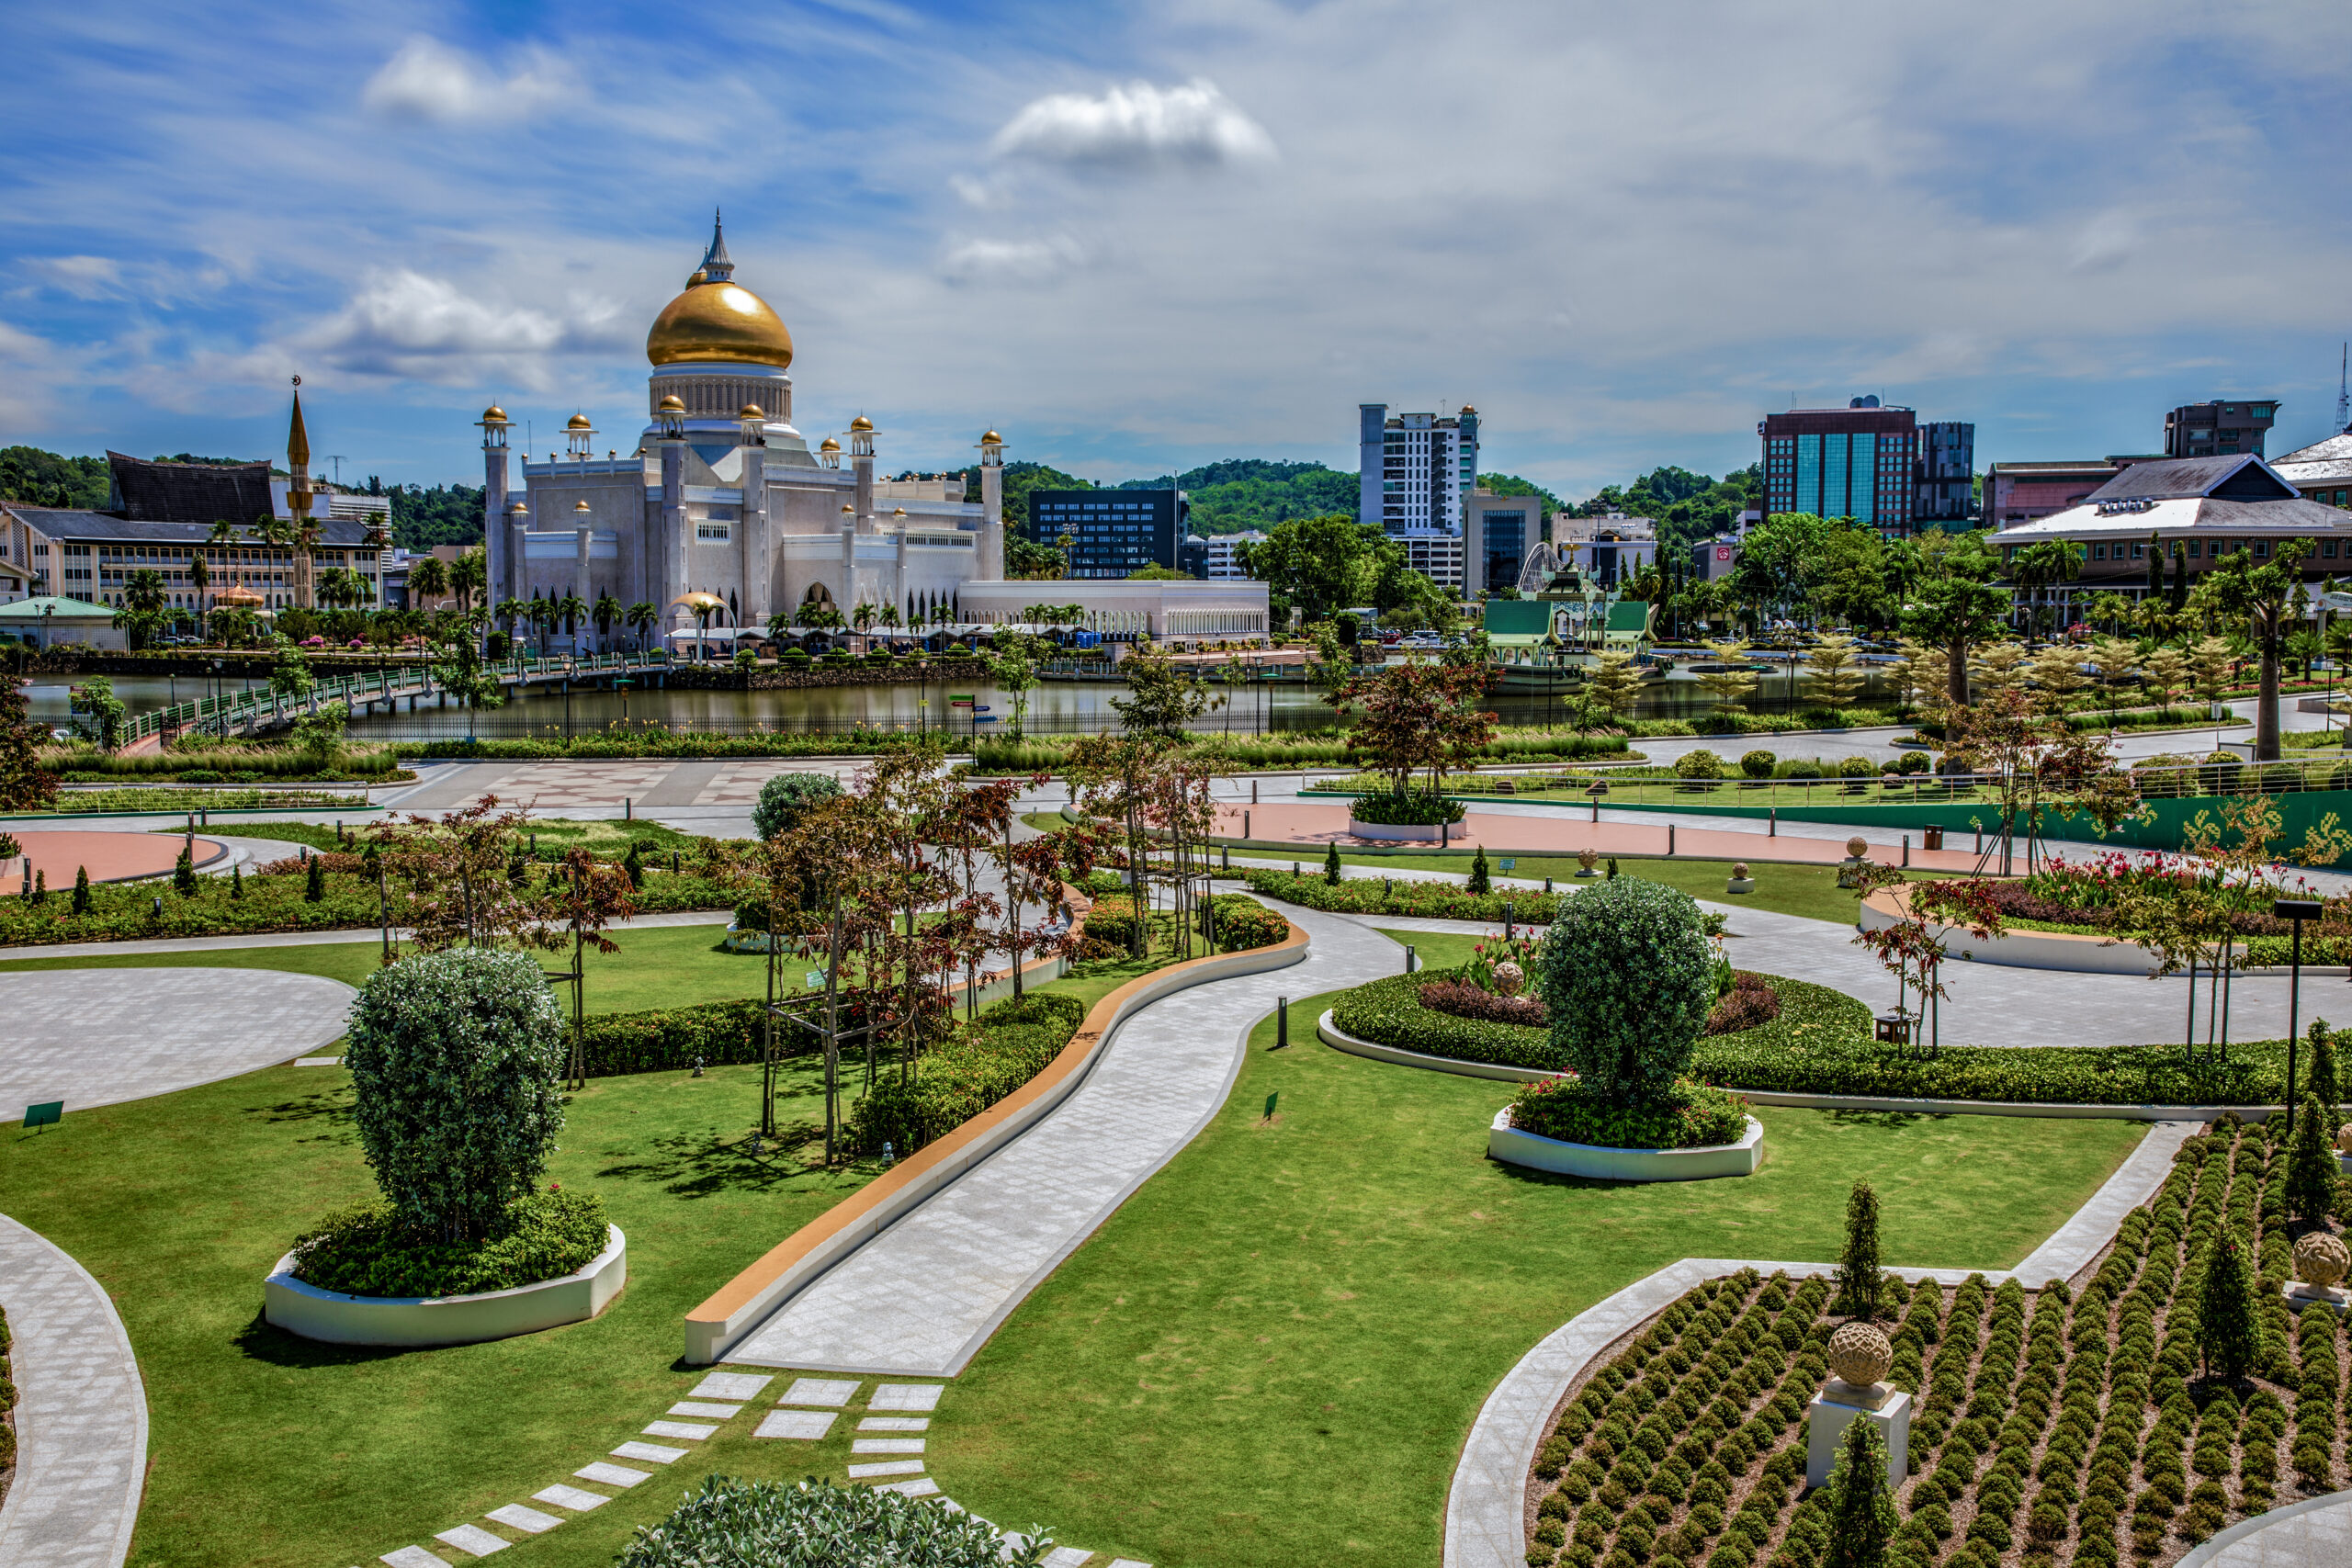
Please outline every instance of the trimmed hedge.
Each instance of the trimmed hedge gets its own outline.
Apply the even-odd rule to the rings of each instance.
[[[1328,884],[1318,873],[1290,874],[1261,867],[1245,873],[1245,884],[1255,893],[1313,908],[1341,912],[1420,916],[1501,923],[1508,904],[1518,924],[1548,925],[1565,895],[1521,890],[1473,895],[1458,883],[1383,878],[1361,872],[1346,876],[1336,886]]]
[[[454,1243],[436,1242],[406,1225],[388,1202],[360,1204],[331,1215],[292,1247],[294,1277],[319,1288],[366,1297],[429,1297],[499,1291],[556,1279],[582,1269],[603,1251],[607,1242],[607,1213],[600,1197],[553,1190],[522,1196],[508,1206],[504,1229],[482,1240]]]
[[[1746,1102],[1729,1092],[1681,1080],[1651,1102],[1629,1106],[1596,1093],[1579,1077],[1557,1077],[1527,1083],[1511,1101],[1511,1126],[1536,1135],[1576,1144],[1628,1149],[1670,1149],[1709,1147],[1735,1143],[1745,1134]]]
[[[1746,1030],[1702,1038],[1690,1070],[1697,1080],[1741,1090],[2019,1102],[2180,1105],[2277,1103],[2284,1092],[2286,1042],[2233,1043],[2227,1063],[2188,1062],[2179,1044],[2104,1047],[1946,1047],[1929,1056],[1878,1043],[1871,1037],[1871,1013],[1861,1002],[1828,987],[1780,976],[1763,976],[1782,1010],[1778,1018]],[[1544,1030],[1456,1017],[1422,1007],[1418,995],[1429,974],[1378,979],[1346,992],[1332,1007],[1335,1025],[1359,1038],[1436,1056],[1555,1071],[1562,1066]]]
[[[893,1072],[881,1076],[854,1108],[846,1125],[849,1146],[858,1154],[879,1155],[887,1140],[898,1156],[908,1155],[956,1128],[1024,1086],[1068,1046],[1088,1010],[1078,998],[1060,993],[1035,993],[994,1003],[973,1024],[922,1055],[911,1082]]]
[[[839,1484],[812,1478],[795,1483],[707,1476],[699,1493],[690,1494],[657,1525],[639,1528],[616,1560],[616,1568],[1036,1568],[1056,1543],[1038,1530],[1019,1545],[977,1516],[880,1488]]]

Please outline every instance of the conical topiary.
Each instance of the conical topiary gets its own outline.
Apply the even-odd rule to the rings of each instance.
[[[1847,1210],[1845,1242],[1836,1277],[1838,1292],[1832,1311],[1868,1322],[1880,1314],[1882,1280],[1878,1230],[1879,1208],[1874,1190],[1867,1181],[1857,1180],[1852,1187]]]
[[[87,915],[90,908],[90,884],[85,866],[78,866],[73,896],[72,911],[76,916]]]
[[[2311,1050],[2311,1066],[2305,1089],[2320,1102],[2331,1131],[2341,1123],[2341,1091],[2331,1032],[2324,1020],[2314,1020],[2308,1034]]]
[[[325,895],[325,885],[322,857],[312,856],[309,858],[305,884],[304,899],[314,904],[322,901]]]
[[[2298,1112],[2289,1145],[2285,1198],[2289,1212],[2312,1224],[2324,1224],[2335,1207],[2339,1182],[2339,1167],[2330,1136],[2334,1130],[2330,1117],[2317,1095],[2307,1094]]]
[[[2199,1326],[2202,1363],[2207,1375],[2228,1379],[2243,1377],[2255,1364],[2258,1355],[2259,1335],[2255,1308],[2255,1284],[2245,1251],[2235,1235],[2223,1234],[2209,1252],[2199,1296]]]
[[[242,874],[242,863],[232,864],[232,879],[229,895],[232,900],[242,900],[243,897],[243,890]]]
[[[1338,886],[1342,879],[1341,864],[1337,845],[1335,840],[1329,847],[1323,872],[1324,879],[1328,886]]]
[[[1889,1453],[1875,1422],[1857,1416],[1839,1437],[1837,1458],[1826,1487],[1827,1542],[1822,1560],[1824,1568],[1878,1568],[1887,1561],[1888,1548],[1897,1527],[1896,1506],[1888,1483]]]
[[[1467,890],[1472,894],[1483,896],[1489,892],[1491,886],[1489,867],[1485,850],[1481,845],[1476,852],[1468,877]]]

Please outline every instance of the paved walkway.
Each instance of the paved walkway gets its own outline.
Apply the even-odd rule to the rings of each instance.
[[[2185,1556],[2177,1568],[2314,1568],[2352,1563],[2352,1492],[2339,1492],[2289,1506],[2246,1520],[2212,1537]]]
[[[1491,1393],[1472,1427],[1448,1493],[1443,1568],[1521,1568],[1526,1561],[1526,1484],[1534,1458],[1562,1398],[1588,1363],[1613,1342],[1697,1284],[1749,1267],[1767,1276],[1784,1270],[1794,1277],[1833,1272],[1833,1263],[1686,1258],[1639,1280],[1574,1317],[1530,1350]],[[2030,1288],[2079,1272],[2098,1256],[2126,1213],[2153,1197],[2169,1172],[2173,1155],[2199,1123],[2159,1122],[2077,1215],[2012,1270],[1984,1270],[1996,1284],[2013,1276]],[[1906,1280],[1932,1277],[1951,1285],[1966,1279],[1968,1270],[1894,1268]],[[2276,1558],[2278,1562],[2340,1562],[2340,1557]],[[2273,1559],[2248,1559],[2245,1568],[2269,1563]]]
[[[71,1257],[14,1220],[0,1214],[0,1300],[14,1337],[11,1360],[19,1399],[15,1413],[19,1446],[16,1476],[0,1511],[0,1568],[119,1568],[129,1551],[144,1478],[148,1418],[141,1378],[123,1327],[107,1293]]]
[[[14,832],[23,853],[0,863],[0,896],[17,895],[23,890],[28,859],[32,871],[41,874],[51,896],[71,892],[78,869],[85,869],[94,883],[119,882],[169,874],[186,840],[182,835],[76,829],[18,829]],[[194,841],[194,859],[199,869],[217,863],[225,871],[231,852],[217,839],[198,835]]]
[[[342,930],[258,933],[216,937],[138,939],[117,942],[0,947],[0,963],[23,960],[214,952],[263,947],[274,948],[380,942],[380,930],[370,927]],[[727,924],[732,918],[731,910],[660,912],[614,923],[609,929],[617,932],[636,929]],[[394,928],[391,934],[396,942],[406,942],[410,933],[403,928]]]
[[[294,1058],[329,1043],[342,1034],[354,988],[326,977],[271,971],[176,967],[0,972],[0,1017],[7,1020],[8,1049],[0,1058],[0,1120],[19,1121],[28,1104],[62,1100],[70,1112],[206,1084]]]
[[[1284,996],[1306,996],[1363,982],[1396,968],[1396,947],[1354,921],[1287,907],[1283,911],[1311,936],[1309,957],[1285,969],[1196,987],[1144,1008],[1118,1029],[1080,1088],[1035,1127],[795,1295],[725,1359],[729,1362],[864,1373],[951,1376],[961,1371],[999,1324],[1132,1192],[1187,1144],[1222,1106],[1239,1066],[1250,1031]]]

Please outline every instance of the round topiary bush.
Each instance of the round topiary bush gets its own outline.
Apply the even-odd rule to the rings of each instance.
[[[1757,749],[1743,753],[1739,760],[1740,770],[1747,777],[1753,779],[1768,779],[1773,775],[1777,759],[1774,753],[1768,750]]]
[[[478,1240],[503,1233],[511,1203],[536,1187],[564,1115],[557,1086],[565,1054],[561,1014],[536,959],[525,953],[459,949],[409,957],[370,976],[352,1008],[345,1056],[355,1096],[353,1118],[379,1186],[400,1217],[420,1235],[445,1242]]]
[[[1635,1103],[1661,1101],[1671,1093],[1716,1000],[1716,967],[1697,906],[1685,892],[1635,877],[1602,882],[1562,905],[1535,957],[1538,990],[1550,1013],[1553,1046],[1592,1091],[1616,1102]]]
[[[772,777],[763,784],[752,816],[758,837],[768,840],[790,829],[811,806],[843,794],[839,782],[831,775],[812,773],[787,773]]]
[[[1723,760],[1710,750],[1697,749],[1686,753],[1675,761],[1674,770],[1677,776],[1683,779],[1721,779],[1724,775]]]
[[[813,1479],[796,1483],[752,1482],[712,1476],[658,1525],[640,1528],[617,1559],[616,1568],[810,1568],[837,1564],[844,1568],[1034,1568],[1055,1545],[1033,1529],[1026,1544],[1017,1545],[976,1516],[885,1490],[839,1485]]]
[[[1789,763],[1785,777],[1800,780],[1815,780],[1824,777],[1824,772],[1820,761],[1813,760],[1799,760]]]
[[[1859,756],[1849,756],[1841,761],[1838,766],[1839,776],[1848,779],[1868,779],[1875,774],[1877,769],[1869,759]]]

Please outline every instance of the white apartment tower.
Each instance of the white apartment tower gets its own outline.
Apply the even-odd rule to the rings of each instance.
[[[1360,520],[1376,525],[1406,546],[1413,566],[1444,586],[1464,586],[1463,543],[1467,500],[1477,483],[1478,418],[1476,409],[1465,404],[1454,417],[1427,412],[1389,413],[1387,405],[1360,404]]]

